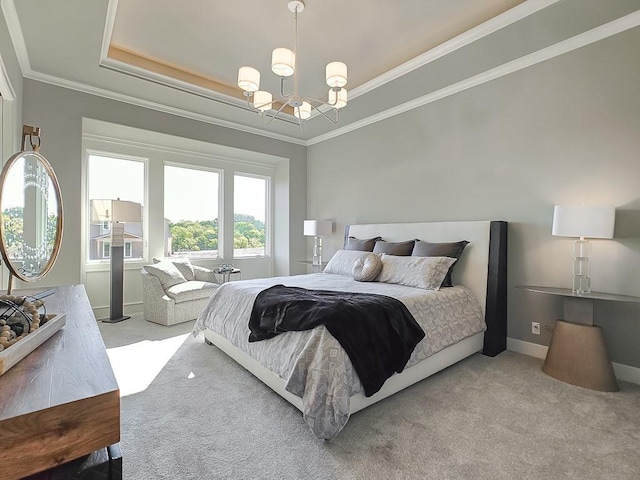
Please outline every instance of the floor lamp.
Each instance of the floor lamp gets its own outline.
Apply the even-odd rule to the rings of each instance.
[[[101,321],[108,323],[115,323],[131,318],[123,315],[123,292],[124,270],[124,223],[140,223],[142,219],[142,207],[140,203],[117,200],[93,200],[92,221],[105,222],[111,222],[110,269],[110,317]]]

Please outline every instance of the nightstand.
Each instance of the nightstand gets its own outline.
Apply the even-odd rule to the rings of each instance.
[[[601,328],[593,324],[593,306],[594,300],[640,303],[640,297],[594,292],[578,295],[570,289],[550,287],[519,285],[515,287],[533,292],[561,296],[564,300],[564,319],[556,322],[542,370],[549,375],[564,382],[595,390],[613,392],[619,389],[606,348]]]
[[[241,270],[237,268],[234,268],[230,270],[224,270],[216,269],[212,270],[217,274],[222,275],[222,283],[225,283],[229,281],[232,274],[240,274]]]

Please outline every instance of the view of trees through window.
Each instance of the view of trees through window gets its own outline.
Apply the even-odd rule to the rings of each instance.
[[[219,221],[220,201],[219,196],[221,176],[217,171],[172,165],[165,165],[164,198],[164,213],[167,224],[167,238],[165,255],[175,255],[209,257],[219,257]],[[265,224],[264,220],[266,179],[235,175],[234,180],[235,199],[240,195],[241,200],[234,201],[234,256],[252,256],[265,255]],[[247,184],[243,179],[258,180],[257,191],[255,182]]]
[[[218,219],[198,221],[180,221],[169,224],[171,239],[172,250],[174,254],[194,254],[200,252],[218,250]],[[234,217],[234,249],[243,249],[264,248],[265,242],[265,224],[251,215],[237,214]]]

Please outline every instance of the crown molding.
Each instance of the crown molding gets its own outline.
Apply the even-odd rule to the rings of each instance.
[[[462,33],[451,39],[404,63],[349,91],[349,98],[354,99],[379,87],[411,72],[459,49],[529,16],[560,1],[561,0],[528,0],[496,16],[469,30]]]
[[[9,32],[20,68],[23,75],[27,72],[31,72],[31,68],[24,38],[15,7],[14,0],[1,0],[0,5],[6,21]]]
[[[304,146],[306,146],[305,140],[292,137],[224,120],[147,100],[68,80],[34,71],[30,71],[28,74],[24,74],[24,77],[30,79],[57,86],[133,105],[205,123],[236,130],[277,140]]]
[[[312,138],[307,141],[308,146],[316,144],[345,134],[417,108],[507,75],[575,50],[617,34],[636,27],[640,25],[640,10],[557,43],[463,80],[420,97],[378,113],[327,133]]]
[[[107,12],[105,20],[105,24],[101,46],[100,59],[100,64],[104,59],[108,58],[108,53],[110,44],[110,40],[112,36],[118,4],[118,0],[109,0],[107,7]]]

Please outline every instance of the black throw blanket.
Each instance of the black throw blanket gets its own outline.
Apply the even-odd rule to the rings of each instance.
[[[323,324],[346,351],[362,384],[367,397],[376,393],[393,373],[402,371],[415,347],[425,334],[403,303],[396,299],[383,295],[316,290],[276,285],[259,293],[254,303],[249,323],[250,334],[249,343],[271,338],[283,332],[308,330]]]

